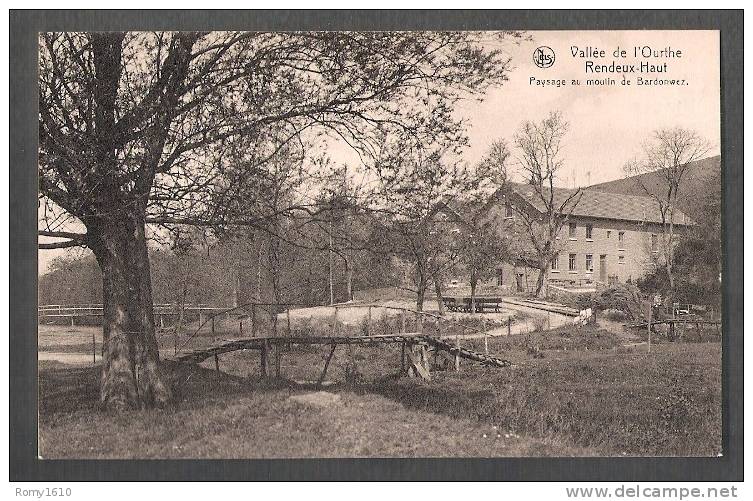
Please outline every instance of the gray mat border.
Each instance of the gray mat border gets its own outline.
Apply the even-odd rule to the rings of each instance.
[[[495,480],[538,481],[741,481],[743,477],[743,33],[743,11],[710,10],[696,11],[584,11],[572,10],[536,11],[184,11],[86,10],[10,11],[10,319],[9,472],[11,481],[86,481],[331,480],[419,480],[444,481]],[[723,458],[564,458],[410,459],[210,460],[105,460],[37,460],[37,380],[36,333],[37,269],[37,183],[36,174],[37,130],[37,80],[36,73],[37,33],[41,31],[140,30],[316,30],[523,29],[527,30],[720,29],[722,85],[722,137],[724,325],[723,376]]]

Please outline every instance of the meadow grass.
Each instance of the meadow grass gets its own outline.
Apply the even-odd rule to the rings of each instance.
[[[144,411],[104,412],[97,409],[97,374],[94,368],[65,368],[58,364],[45,365],[40,374],[41,391],[40,420],[40,455],[45,458],[281,458],[318,457],[428,457],[568,456],[589,454],[588,450],[550,439],[544,440],[503,432],[486,423],[411,409],[381,395],[360,393],[341,387],[329,389],[341,396],[338,404],[321,407],[299,404],[288,397],[306,391],[292,388],[280,381],[237,377],[190,365],[167,363],[176,391],[176,404],[173,408]]]
[[[260,377],[258,352],[249,350],[221,355],[219,373],[211,360],[198,365],[165,362],[176,392],[176,404],[171,409],[109,413],[97,409],[98,368],[77,368],[43,361],[40,371],[40,450],[43,457],[324,457],[618,455],[715,456],[721,451],[721,347],[719,343],[659,343],[647,355],[645,345],[626,349],[614,334],[589,326],[487,339],[490,354],[514,361],[513,368],[495,369],[462,360],[460,372],[437,369],[453,367],[430,354],[433,367],[431,382],[397,376],[401,367],[400,345],[338,347],[326,377],[335,384],[326,389],[341,396],[341,405],[316,409],[291,402],[290,395],[307,391],[292,381],[317,381],[329,349],[325,346],[295,346],[281,351],[281,379]],[[483,339],[462,340],[462,345],[484,352]]]

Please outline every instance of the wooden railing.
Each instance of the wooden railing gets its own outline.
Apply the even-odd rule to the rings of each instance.
[[[262,367],[267,365],[267,349],[269,343],[324,344],[345,344],[398,342],[404,344],[428,344],[451,354],[455,361],[455,369],[459,370],[460,358],[466,358],[502,367],[508,366],[509,362],[489,356],[486,322],[483,318],[481,328],[464,324],[459,320],[434,313],[402,307],[368,303],[346,303],[323,306],[332,310],[330,333],[317,336],[293,336],[290,315],[292,307],[309,306],[289,303],[250,303],[232,307],[221,307],[202,305],[185,305],[182,310],[197,312],[201,315],[198,324],[182,343],[178,342],[178,329],[174,329],[174,356],[178,359],[199,361],[212,356],[219,365],[218,355],[224,352],[253,347],[262,349]],[[185,355],[179,355],[209,323],[213,335],[215,331],[215,318],[227,315],[239,321],[239,334],[243,336],[243,321],[249,321],[250,338],[235,340],[226,340],[219,346],[189,352]],[[38,308],[40,319],[47,318],[71,317],[72,321],[77,317],[102,316],[102,304],[80,304],[76,305],[43,305]],[[342,311],[355,308],[368,310],[365,316],[365,332],[355,336],[343,329],[338,318]],[[385,311],[383,318],[387,318],[386,311],[396,311],[400,320],[395,333],[373,335],[374,309]],[[477,353],[461,347],[460,341],[468,334],[484,338],[484,354]],[[180,306],[170,304],[154,305],[155,316],[175,315],[180,313]],[[270,332],[260,333],[257,312],[261,308],[273,319]],[[424,352],[419,363],[414,360],[413,368],[425,377],[428,373],[428,364]],[[407,332],[408,317],[412,317],[414,332]],[[427,319],[432,321],[433,332],[426,332]],[[283,327],[278,329],[279,315],[285,315]],[[455,325],[454,333],[449,332],[448,325]],[[96,345],[92,336],[93,351]],[[510,330],[510,322],[508,318],[508,335]]]

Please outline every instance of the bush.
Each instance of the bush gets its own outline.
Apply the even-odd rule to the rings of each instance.
[[[627,315],[623,311],[615,309],[605,309],[602,314],[606,319],[617,322],[622,322],[627,319]]]
[[[540,332],[550,329],[550,324],[549,319],[545,317],[534,317],[532,320],[533,332]]]
[[[640,291],[635,285],[625,283],[617,284],[594,293],[581,294],[576,297],[572,306],[580,310],[591,308],[598,311],[604,312],[610,310],[614,312],[620,312],[625,316],[620,320],[636,320],[641,318],[643,310],[642,303],[644,301]]]

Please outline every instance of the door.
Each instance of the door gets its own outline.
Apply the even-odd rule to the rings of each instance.
[[[600,257],[599,280],[604,283],[608,282],[607,281],[607,255],[600,255]]]

